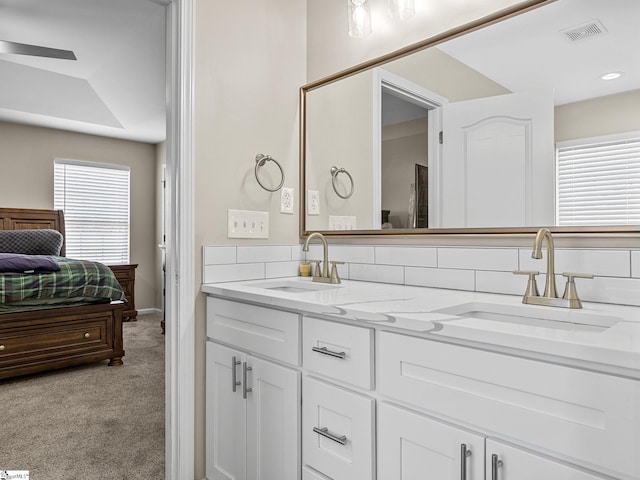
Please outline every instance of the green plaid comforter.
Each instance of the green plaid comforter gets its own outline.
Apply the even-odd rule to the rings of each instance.
[[[91,299],[125,300],[125,296],[118,281],[109,267],[100,263],[83,260],[77,260],[64,257],[51,256],[60,266],[60,272],[37,274],[5,273],[0,275],[0,304],[12,304],[52,298],[72,299],[76,298]]]

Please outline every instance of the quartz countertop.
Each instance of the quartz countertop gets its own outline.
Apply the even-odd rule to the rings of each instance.
[[[582,309],[571,310],[546,306],[522,305],[520,296],[494,294],[348,280],[336,285],[312,283],[311,278],[292,277],[286,278],[208,284],[202,284],[201,291],[210,295],[296,311],[305,314],[340,320],[355,324],[508,354],[640,379],[640,307],[592,303],[584,303]],[[482,310],[483,304],[511,312],[526,309],[527,314],[538,313],[543,317],[568,317],[569,321],[517,322],[501,314],[481,318],[450,313],[461,305]],[[584,318],[596,319],[596,326],[582,322]]]

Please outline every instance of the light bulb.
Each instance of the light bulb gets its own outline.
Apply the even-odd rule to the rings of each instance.
[[[371,34],[371,23],[370,6],[368,0],[348,0],[349,28],[349,36],[356,38],[362,38],[370,34]]]
[[[415,4],[414,0],[389,0],[389,14],[393,19],[400,20],[405,20],[410,18],[415,15]]]

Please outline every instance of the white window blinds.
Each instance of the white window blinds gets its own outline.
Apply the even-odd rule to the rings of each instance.
[[[635,132],[624,136],[604,137],[559,143],[557,150],[557,225],[619,225],[640,224],[640,132]]]
[[[108,264],[129,263],[129,227],[130,173],[128,167],[77,162],[65,160],[54,160],[54,209],[63,209],[65,218],[66,255],[71,258],[92,260]]]

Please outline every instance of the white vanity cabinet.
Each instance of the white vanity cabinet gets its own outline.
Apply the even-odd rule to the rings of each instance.
[[[640,443],[640,417],[637,412],[640,399],[640,381],[591,372],[580,369],[380,331],[378,336],[379,362],[377,370],[379,392],[386,397],[463,425],[469,425],[487,437],[511,440],[543,454],[531,455],[487,438],[487,479],[553,478],[558,480],[593,479],[601,477],[581,470],[601,471],[617,478],[640,478],[640,460],[636,454]],[[502,465],[491,468],[493,458]],[[547,477],[540,472],[556,472]]]
[[[233,346],[226,346],[211,340],[211,335],[222,322],[226,341],[233,338],[234,329],[239,330],[236,337],[247,339],[249,344],[257,350],[271,350],[268,339],[256,348],[252,335],[273,338],[279,336],[273,330],[260,325],[265,319],[261,316],[265,309],[269,311],[268,319],[282,313],[280,327],[292,319],[296,325],[299,321],[299,315],[210,298],[207,314],[207,331],[209,338],[206,348],[206,468],[207,480],[236,480],[259,479],[300,480],[300,371],[259,357],[247,348],[241,340],[234,340],[237,344]],[[283,353],[294,360],[298,358],[298,338],[294,335],[290,340],[294,343],[275,355]],[[280,336],[280,344],[286,336]],[[295,354],[291,355],[292,347]]]

